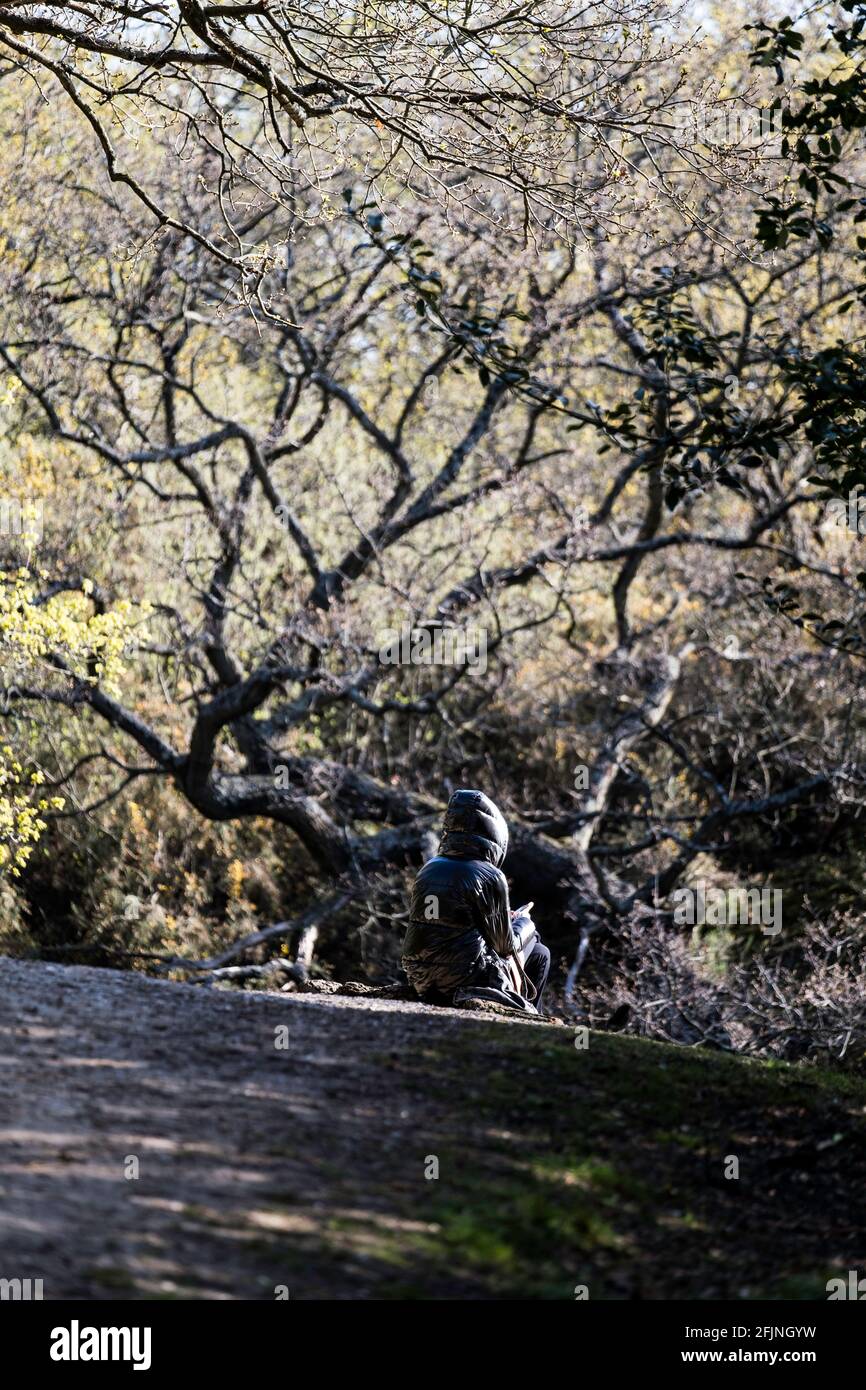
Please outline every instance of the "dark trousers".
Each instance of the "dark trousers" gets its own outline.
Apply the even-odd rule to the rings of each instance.
[[[543,1013],[542,1002],[542,996],[549,976],[551,961],[551,955],[549,949],[537,940],[535,945],[527,958],[524,968],[526,974],[536,990],[535,1006],[539,1013]]]

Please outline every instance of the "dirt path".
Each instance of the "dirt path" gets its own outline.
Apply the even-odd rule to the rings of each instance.
[[[592,1298],[826,1298],[826,1280],[866,1266],[866,1080],[593,1032],[584,1050],[571,1029],[390,1001],[241,992],[152,981],[136,974],[0,960],[0,1279],[43,1279],[45,1298],[319,1299],[570,1298],[584,1285]]]
[[[276,1285],[286,1285],[292,1297],[365,1298],[374,1284],[362,1240],[339,1240],[340,1224],[401,1222],[382,1200],[382,1183],[424,1192],[426,1099],[387,1070],[389,1058],[451,1034],[527,1028],[519,1021],[483,1019],[409,1003],[238,992],[164,983],[120,972],[0,960],[0,970],[0,1277],[43,1278],[46,1298],[166,1297],[273,1298]]]

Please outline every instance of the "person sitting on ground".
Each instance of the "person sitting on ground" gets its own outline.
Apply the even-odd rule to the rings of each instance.
[[[481,998],[534,1013],[542,1013],[541,1002],[550,967],[550,953],[541,942],[529,914],[530,905],[511,913],[507,881],[501,870],[508,846],[508,828],[499,808],[480,790],[460,789],[450,797],[438,854],[421,868],[413,886],[409,926],[404,943],[402,964],[410,983],[423,1002],[450,1005]]]

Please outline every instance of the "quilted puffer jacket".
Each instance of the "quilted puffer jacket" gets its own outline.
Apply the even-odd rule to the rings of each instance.
[[[508,846],[508,830],[501,812],[483,792],[463,788],[450,796],[438,855],[425,864],[415,880],[411,900],[410,923],[403,946],[403,968],[419,996],[450,1000],[456,990],[473,986],[507,990],[511,984],[503,961],[514,953],[515,947],[507,882],[501,870]]]

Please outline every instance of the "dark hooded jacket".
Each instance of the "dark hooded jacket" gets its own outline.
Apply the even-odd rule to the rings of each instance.
[[[438,855],[422,867],[413,886],[409,926],[403,948],[403,965],[411,984],[422,997],[431,992],[452,996],[455,989],[472,985],[501,986],[505,979],[502,959],[512,955],[515,948],[507,882],[500,868],[508,847],[508,832],[504,817],[492,801],[479,790],[458,790],[451,796],[446,813]]]

